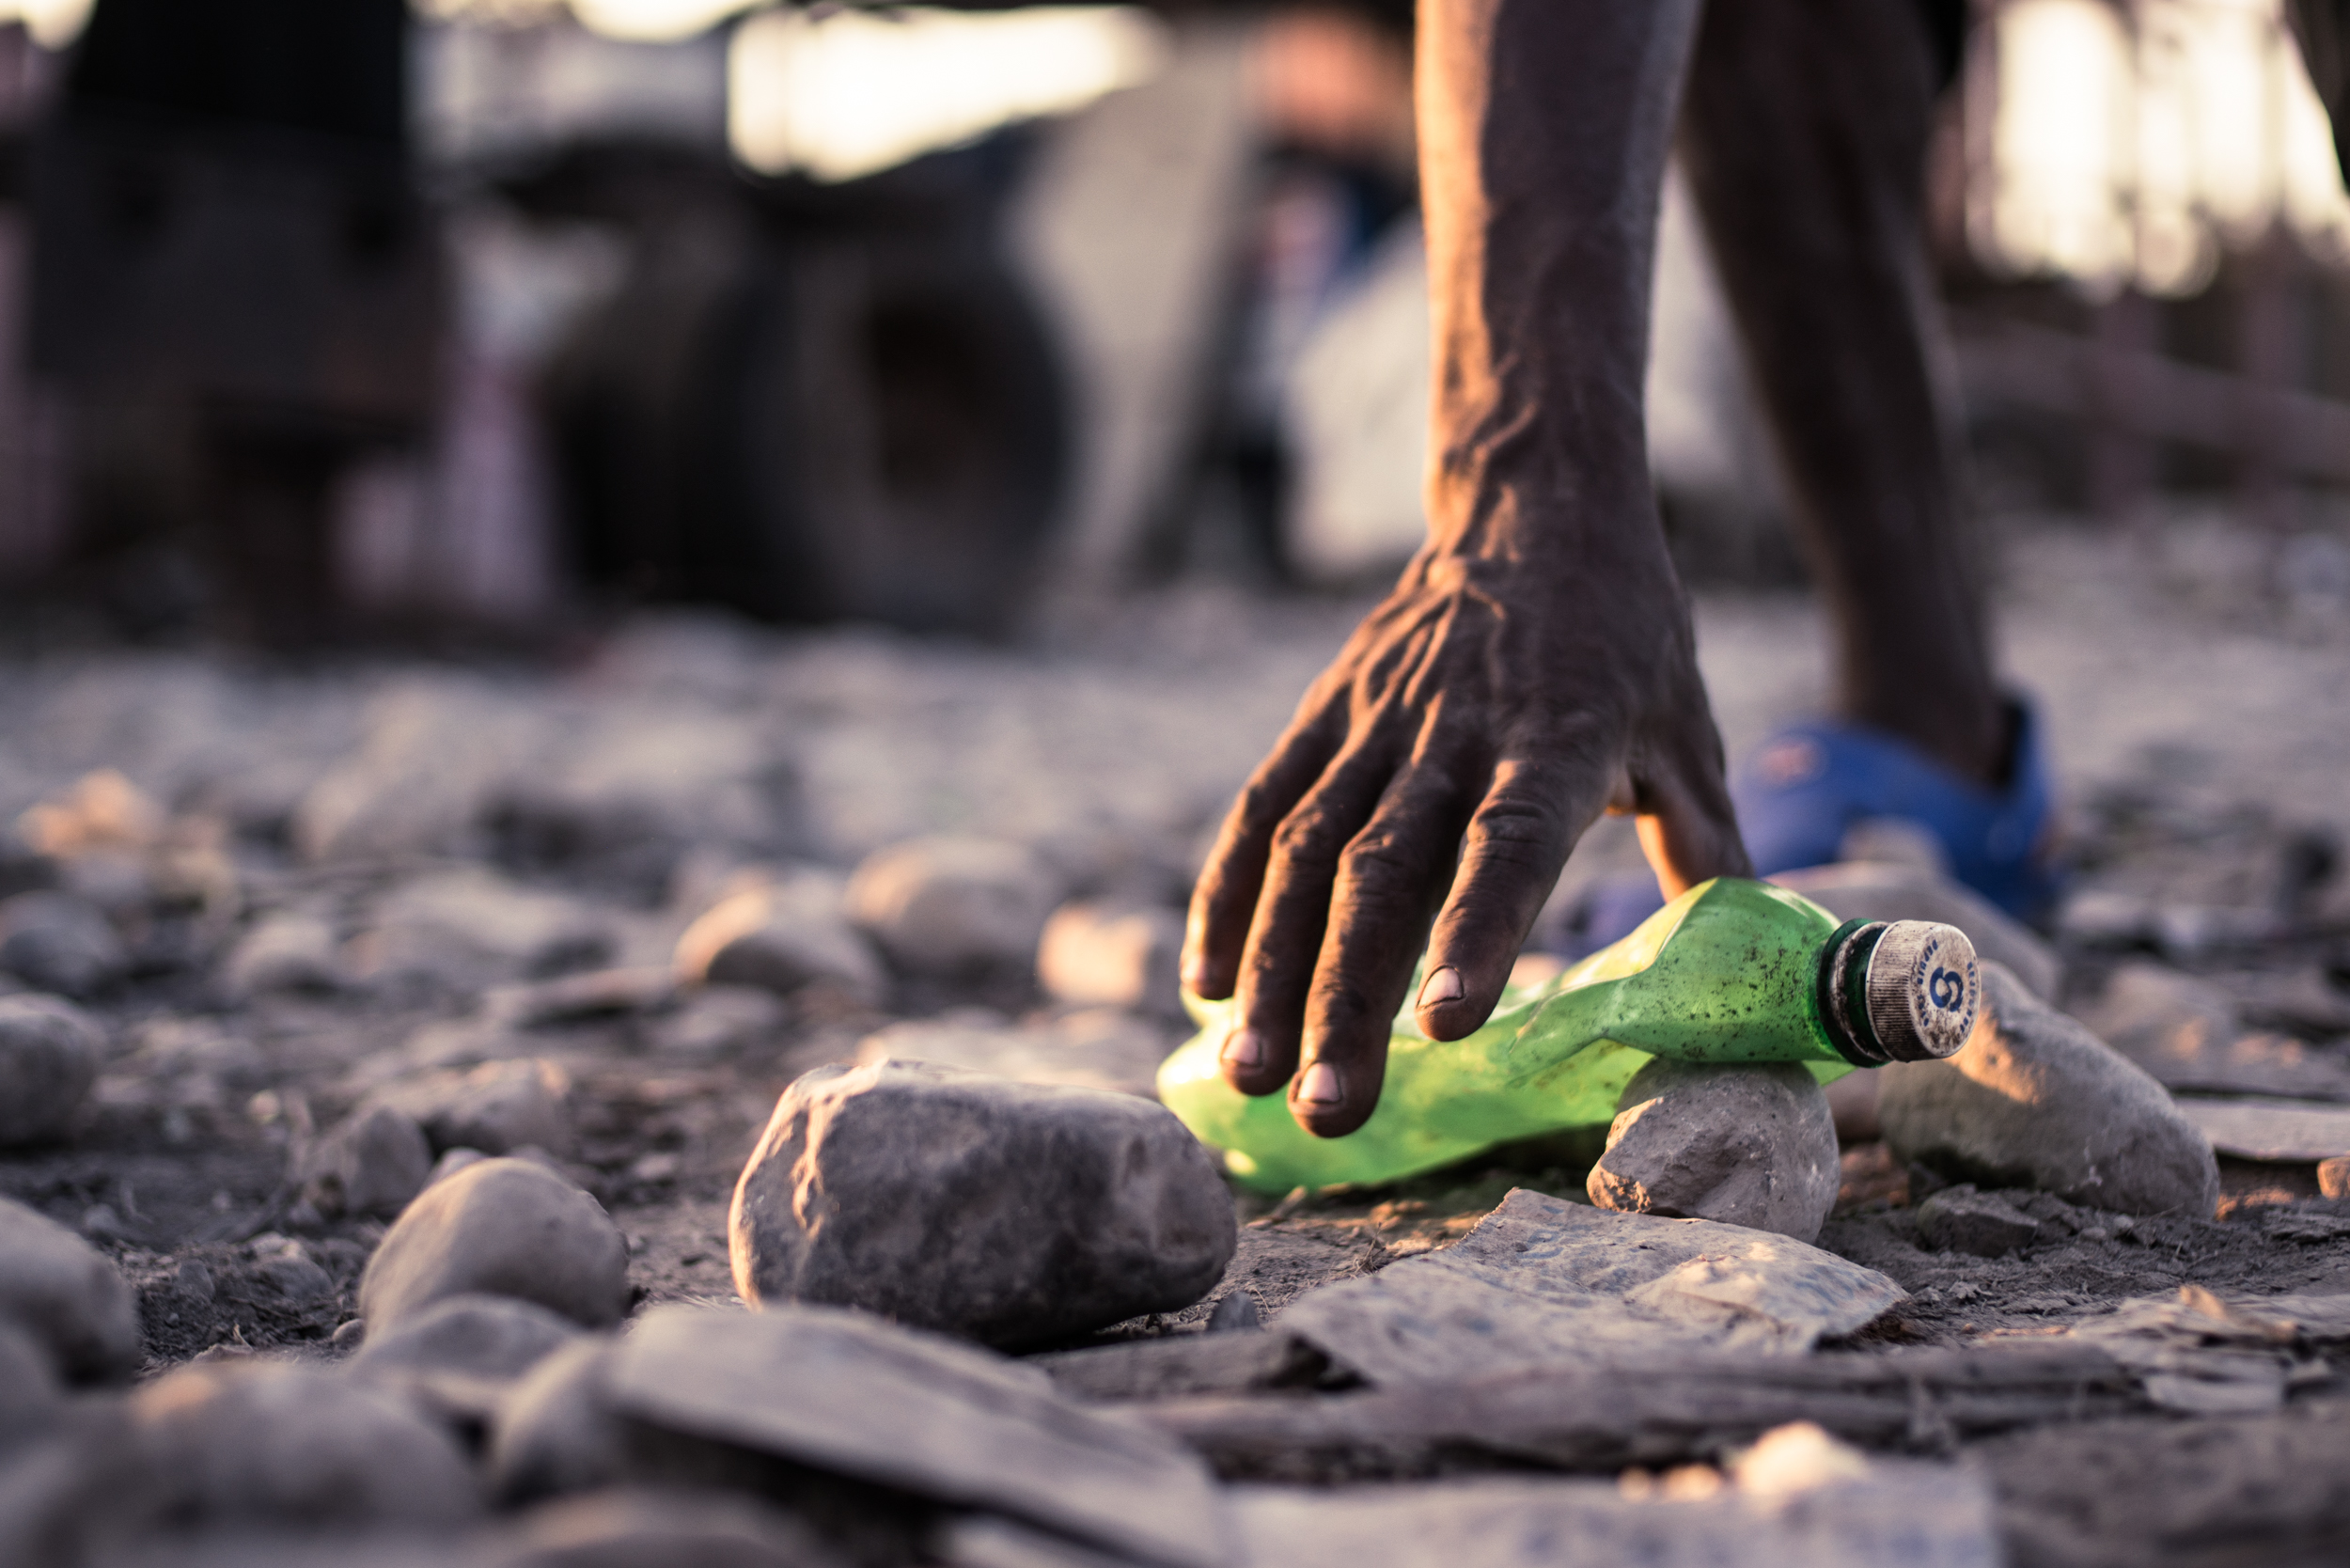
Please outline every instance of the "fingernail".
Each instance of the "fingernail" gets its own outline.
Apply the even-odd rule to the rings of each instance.
[[[1425,1008],[1460,998],[1465,992],[1458,970],[1449,964],[1439,968],[1429,975],[1418,996],[1418,1006]]]
[[[1343,1098],[1340,1079],[1336,1069],[1327,1062],[1316,1061],[1308,1067],[1300,1083],[1297,1098],[1302,1104],[1318,1106],[1331,1106],[1339,1105]]]
[[[1229,1034],[1220,1051],[1220,1059],[1227,1065],[1245,1071],[1254,1071],[1262,1065],[1265,1058],[1264,1043],[1253,1029],[1241,1028]]]

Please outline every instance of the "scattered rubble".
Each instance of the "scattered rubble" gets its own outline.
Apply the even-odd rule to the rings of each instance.
[[[1822,1151],[1814,1096],[1787,1082],[1788,1141],[1746,1082],[1709,1121],[1640,1086],[1622,1137],[1547,1139],[1386,1189],[1233,1197],[1149,1102],[1155,1065],[1172,1043],[1174,913],[1201,834],[1351,618],[1345,606],[1246,603],[1099,658],[930,648],[859,632],[632,631],[572,672],[248,671],[180,655],[67,656],[0,684],[1,949],[0,1125],[43,1122],[0,1160],[0,1560],[133,1568],[577,1568],[586,1560],[984,1568],[1258,1560],[1557,1560],[1562,1532],[1630,1561],[2158,1562],[2329,1551],[2350,1521],[2348,1137],[2350,901],[2296,824],[2225,806],[2273,763],[2330,783],[2350,755],[2326,735],[2245,761],[2248,719],[2213,713],[2210,756],[2131,760],[2101,685],[2049,698],[2070,764],[2109,781],[2067,794],[2077,884],[2049,939],[1982,912],[1896,826],[1873,823],[1805,887],[1840,914],[1953,918],[1993,961],[1992,1026],[1935,1079],[1901,1067],[1842,1079],[1885,1103],[1840,1108],[1848,1184],[1761,1183],[1753,1145]],[[1705,645],[1732,752],[1762,729],[1757,661],[1792,641],[1780,610],[1713,606]],[[732,1287],[735,1184],[765,1195],[749,1253],[896,1293],[844,1311]],[[69,1007],[93,1079],[41,1117],[8,1022]],[[847,1080],[964,1082],[988,1075],[952,1115],[875,1134],[838,1094]],[[1585,1205],[1593,1159],[1648,1214]],[[826,1113],[761,1144],[791,1085]]]
[[[915,973],[952,976],[1005,967],[1026,969],[1033,964],[1039,939],[1058,891],[1045,864],[1018,844],[978,838],[945,836],[910,840],[878,852],[859,865],[847,886],[846,906],[851,920],[870,934],[894,963]]]

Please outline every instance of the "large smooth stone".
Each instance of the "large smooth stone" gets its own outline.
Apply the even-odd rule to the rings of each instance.
[[[97,904],[67,891],[33,891],[0,901],[0,969],[13,973],[34,988],[80,999],[103,992],[124,977],[129,967],[129,955],[114,927]]]
[[[0,1146],[32,1142],[61,1133],[86,1097],[95,1078],[105,1043],[102,1031],[85,1012],[59,998],[32,996],[0,996]]]
[[[136,1372],[143,1358],[143,1341],[133,1294],[114,1264],[71,1231],[22,1204],[0,1198],[0,1315],[41,1347],[61,1377],[75,1382],[122,1380]]]
[[[452,1440],[396,1398],[320,1368],[258,1360],[187,1366],[142,1388],[130,1403],[133,1420],[149,1472],[153,1505],[174,1526],[245,1523],[313,1528],[389,1525],[446,1527],[464,1522],[479,1511],[478,1488]]]
[[[1685,1063],[1659,1058],[1641,1069],[1625,1088],[1602,1156],[1587,1178],[1587,1193],[1601,1209],[1717,1221],[1813,1241],[1835,1204],[1841,1182],[1839,1145],[1826,1094],[1808,1070],[1796,1063],[1733,1065]]]
[[[858,866],[846,891],[846,911],[851,920],[870,933],[895,964],[912,972],[948,975],[1030,964],[1058,888],[1048,868],[1021,845],[992,839],[954,836],[938,836],[909,840],[877,851]]]
[[[531,1301],[588,1328],[619,1322],[628,1305],[625,1238],[591,1195],[538,1164],[517,1158],[480,1160],[427,1187],[386,1233],[363,1273],[357,1303],[370,1337],[380,1336],[437,1302],[462,1294],[483,1293]]]
[[[1010,1349],[1045,1344],[1145,1312],[1180,1310],[1215,1286],[1237,1244],[1231,1200],[1210,1155],[1173,1115],[1156,1104],[1104,1090],[1027,1085],[929,1064],[887,1060],[861,1068],[820,1067],[787,1089],[739,1181],[728,1224],[737,1291],[753,1305],[794,1300],[854,1307]]]
[[[1987,1188],[2030,1186],[2084,1206],[2135,1214],[2212,1215],[2218,1197],[2217,1169],[2211,1144],[2153,1077],[2105,1044],[2080,1024],[2043,1004],[2002,964],[1983,964],[1983,1006],[1974,1033],[1958,1053],[1941,1061],[1891,1064],[1876,1070],[1882,1079],[1879,1112],[1888,1143],[1896,1157]]]

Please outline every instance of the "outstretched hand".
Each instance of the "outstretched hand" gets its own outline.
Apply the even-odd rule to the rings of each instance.
[[[1308,1132],[1334,1137],[1360,1127],[1378,1101],[1391,1026],[1425,942],[1430,964],[1416,1015],[1432,1039],[1459,1039],[1485,1022],[1574,841],[1604,808],[1637,813],[1643,846],[1667,892],[1749,869],[1724,784],[1721,749],[1696,666],[1685,606],[1652,525],[1645,541],[1602,562],[1423,552],[1306,696],[1290,726],[1231,808],[1192,901],[1183,979],[1203,998],[1238,997],[1221,1059],[1228,1082],[1252,1096],[1287,1087],[1292,1112]]]

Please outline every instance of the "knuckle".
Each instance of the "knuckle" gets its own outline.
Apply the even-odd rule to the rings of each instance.
[[[1309,804],[1298,808],[1281,821],[1273,835],[1274,851],[1292,863],[1312,863],[1335,861],[1342,842],[1340,829],[1331,811],[1324,806]]]

